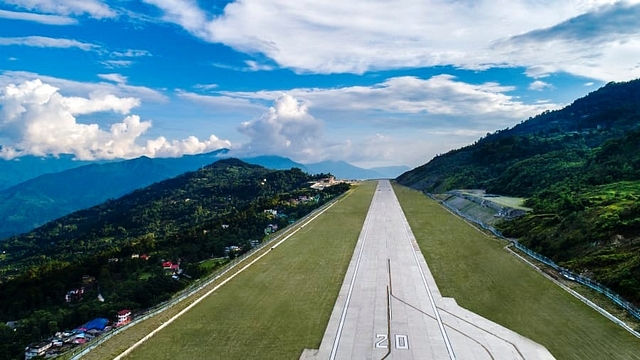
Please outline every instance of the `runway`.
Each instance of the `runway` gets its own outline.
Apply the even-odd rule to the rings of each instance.
[[[552,355],[542,346],[460,307],[450,298],[442,298],[390,184],[388,180],[380,180],[378,184],[350,264],[319,349],[315,350],[306,349],[300,357],[305,360],[316,359],[477,359],[553,359]]]

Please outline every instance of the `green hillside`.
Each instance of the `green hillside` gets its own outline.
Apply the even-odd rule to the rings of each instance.
[[[285,227],[349,188],[347,184],[336,185],[322,190],[311,189],[308,182],[316,180],[323,175],[311,176],[296,168],[289,170],[271,170],[234,159],[224,159],[196,171],[163,181],[94,207],[76,212],[47,224],[28,233],[8,239],[0,244],[0,341],[0,359],[18,357],[27,344],[62,330],[74,328],[94,317],[103,317],[113,320],[117,311],[124,309],[141,311],[167,299],[214,267],[251,249],[271,232]],[[65,293],[83,287],[84,294],[65,302]],[[3,323],[18,320],[17,331],[10,331]],[[177,265],[174,271],[164,263]]]
[[[484,187],[488,189],[499,190],[509,195],[530,195],[565,178],[590,159],[592,151],[599,148],[607,141],[624,137],[627,132],[638,128],[640,112],[640,79],[624,83],[611,83],[564,108],[556,111],[549,111],[524,121],[510,129],[499,130],[480,139],[471,145],[437,156],[429,162],[397,177],[399,183],[418,189],[434,193],[456,188]],[[533,177],[514,179],[510,175],[520,175],[522,170],[532,171]],[[534,171],[536,166],[545,171]]]
[[[640,80],[621,83],[611,83],[561,110],[544,113],[524,121],[511,129],[501,130],[489,135],[466,147],[438,156],[428,163],[398,177],[399,183],[427,192],[437,193],[459,188],[481,188],[491,193],[528,198],[523,205],[534,209],[527,216],[497,225],[504,235],[519,238],[521,243],[574,271],[586,275],[619,293],[637,305],[640,303],[640,207],[637,200],[640,196]]]

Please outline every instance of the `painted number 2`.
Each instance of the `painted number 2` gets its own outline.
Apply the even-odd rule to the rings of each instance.
[[[395,344],[395,349],[401,350],[405,350],[409,349],[408,336],[406,335],[401,335],[397,334],[394,336]],[[388,348],[388,343],[389,343],[387,334],[376,334],[375,348],[379,348],[386,349]]]
[[[376,334],[376,338],[377,340],[375,343],[375,348],[381,348],[385,349],[388,348],[388,341],[387,334]]]

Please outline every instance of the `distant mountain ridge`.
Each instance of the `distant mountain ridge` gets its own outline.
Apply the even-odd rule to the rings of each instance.
[[[360,168],[343,161],[325,161],[321,162],[304,165],[312,173],[330,173],[342,179],[355,179],[360,180],[369,179],[392,178],[405,171],[409,168],[403,166],[391,167],[386,167],[366,169]]]
[[[0,161],[0,166],[12,167],[15,172],[23,171],[22,177],[41,172],[49,172],[4,189],[0,189],[0,240],[32,229],[71,212],[99,204],[108,199],[120,197],[132,191],[187,172],[193,171],[230,156],[229,149],[223,149],[209,153],[185,156],[178,158],[154,158],[142,157],[130,160],[95,163],[88,164],[71,160],[70,155],[57,159],[45,159],[29,158],[24,161]],[[380,171],[359,168],[345,162],[335,161],[304,165],[287,158],[278,156],[258,156],[242,158],[245,162],[277,170],[296,168],[312,174],[329,173],[341,178],[360,179],[394,177],[407,168],[401,167],[384,168]],[[52,172],[56,169],[64,169],[63,171]],[[19,170],[19,165],[24,165],[23,169]],[[62,162],[56,166],[57,160]],[[21,176],[16,176],[10,182]]]
[[[58,158],[44,158],[33,156],[26,156],[18,159],[10,160],[0,160],[0,190],[5,189],[44,174],[58,172],[90,164],[94,162],[80,161],[73,160],[73,156],[69,155],[62,155]]]

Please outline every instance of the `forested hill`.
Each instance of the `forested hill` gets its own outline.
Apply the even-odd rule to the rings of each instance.
[[[468,146],[437,156],[429,162],[399,176],[396,180],[401,184],[429,192],[440,192],[456,188],[485,188],[502,194],[528,196],[564,179],[568,175],[582,168],[592,157],[594,152],[608,140],[621,139],[631,130],[638,129],[640,113],[640,80],[621,83],[611,83],[564,108],[556,111],[549,111],[524,121],[512,128],[497,131]]]
[[[640,306],[640,79],[628,82],[609,84],[561,110],[543,113],[512,128],[495,132],[466,147],[438,156],[428,163],[398,177],[397,182],[428,192],[437,193],[456,188],[481,188],[493,193],[527,197],[525,204],[534,209],[533,213],[498,226],[505,236],[517,238],[525,245],[564,266],[600,282]]]
[[[289,170],[270,170],[258,165],[251,165],[236,159],[224,159],[216,162],[197,171],[184,174],[135,191],[116,200],[112,199],[100,205],[78,211],[48,223],[28,233],[12,237],[0,244],[0,249],[11,255],[2,263],[37,265],[45,260],[76,261],[80,257],[102,253],[109,254],[120,252],[140,242],[141,237],[153,236],[156,243],[163,241],[165,246],[173,242],[176,247],[166,251],[174,251],[178,256],[187,254],[195,260],[208,257],[212,253],[221,254],[221,248],[229,244],[218,244],[217,248],[193,249],[185,245],[184,238],[198,229],[217,228],[220,223],[236,220],[232,216],[245,216],[240,213],[253,205],[252,211],[263,211],[258,206],[276,206],[280,197],[296,190],[308,196],[314,191],[308,188],[308,182],[323,175],[311,176],[296,168]],[[252,228],[263,224],[243,224],[242,230],[255,236]]]
[[[12,237],[0,244],[0,343],[11,345],[0,349],[0,358],[17,358],[27,344],[64,329],[71,329],[97,316],[114,320],[117,311],[124,309],[140,311],[170,297],[172,293],[186,286],[212,267],[199,264],[213,264],[245,252],[265,239],[268,234],[286,226],[349,188],[349,184],[339,184],[320,190],[310,188],[310,183],[327,175],[309,175],[296,168],[288,170],[271,170],[234,159],[225,159],[191,172],[157,183],[124,196],[55,220],[28,233]],[[84,288],[84,295],[65,301],[65,294],[80,287]],[[17,320],[19,325],[16,332],[8,330],[3,323]],[[177,268],[168,270],[167,262]]]

